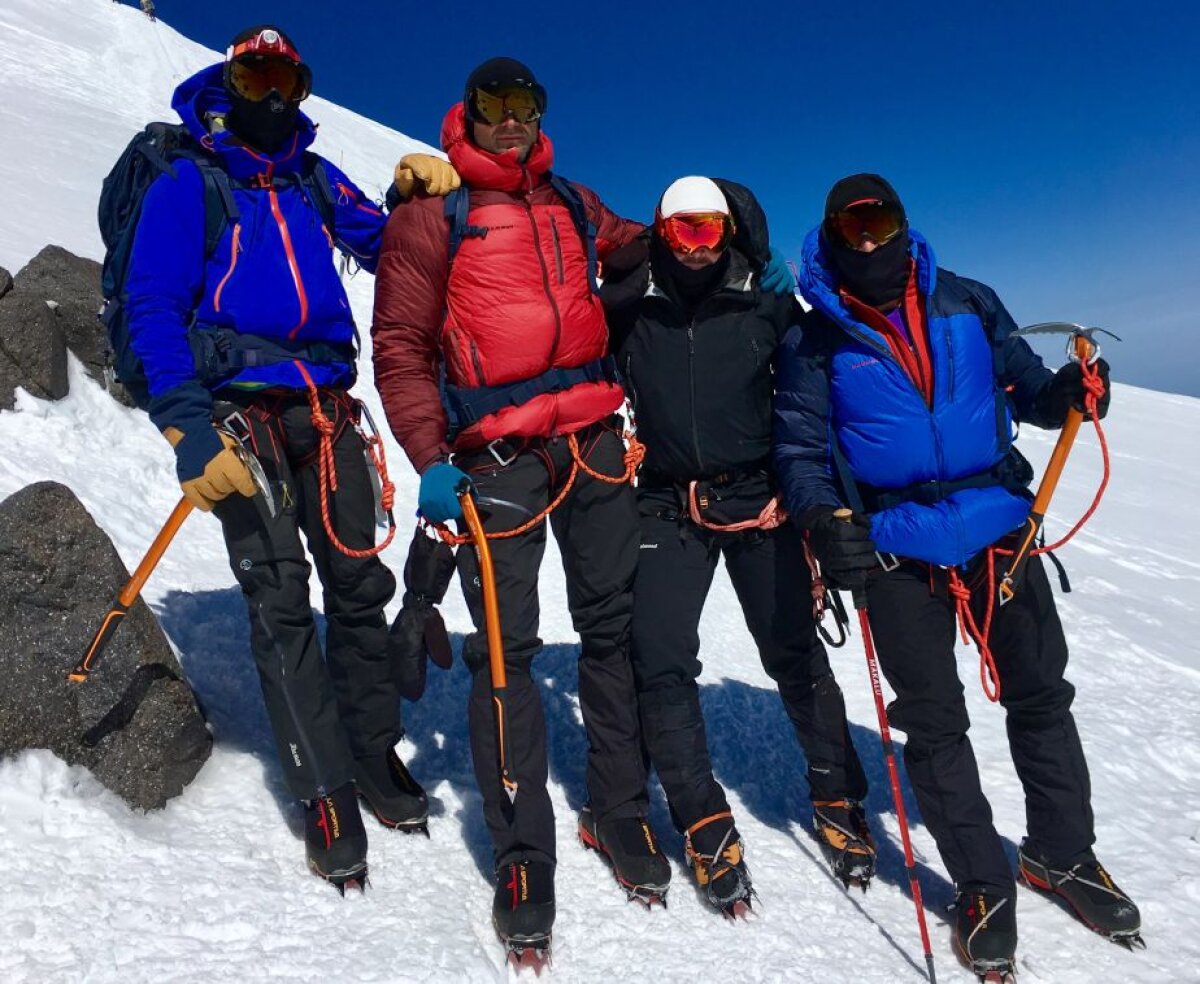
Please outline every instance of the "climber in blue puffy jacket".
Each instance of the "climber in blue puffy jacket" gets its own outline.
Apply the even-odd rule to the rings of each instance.
[[[1011,967],[1016,948],[1015,880],[980,784],[954,652],[958,600],[969,606],[994,658],[1014,766],[1025,790],[1028,831],[1018,856],[1027,883],[1063,897],[1089,926],[1126,944],[1138,937],[1139,912],[1096,861],[1087,764],[1070,709],[1075,690],[1064,678],[1067,645],[1040,558],[1032,556],[1015,596],[987,622],[990,546],[1009,546],[1029,513],[1032,469],[1013,447],[1013,421],[1057,429],[1072,406],[1084,407],[1084,376],[1077,362],[1052,373],[1016,332],[1014,322],[990,287],[938,268],[928,242],[912,228],[893,188],[879,175],[859,174],[838,181],[828,195],[823,223],[806,237],[799,281],[812,310],[787,336],[780,354],[774,429],[774,462],[789,512],[801,526],[828,582],[865,598],[882,670],[897,697],[887,710],[891,725],[906,733],[904,756],[917,801],[958,891],[955,938],[960,954],[978,972]],[[1099,417],[1107,411],[1107,366],[1101,359],[1096,367],[1106,390],[1096,407]]]

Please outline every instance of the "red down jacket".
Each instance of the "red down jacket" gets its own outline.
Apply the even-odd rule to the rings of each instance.
[[[465,236],[451,266],[448,260],[449,227],[440,198],[417,197],[395,208],[387,224],[378,268],[372,333],[375,379],[393,433],[419,472],[448,454],[447,425],[438,390],[439,364],[444,362],[448,382],[459,387],[495,386],[530,379],[552,368],[578,367],[608,353],[608,333],[600,300],[590,290],[585,247],[567,208],[545,177],[553,162],[553,146],[542,133],[523,166],[512,152],[492,154],[467,141],[462,104],[449,111],[442,126],[442,145],[470,191],[468,225],[488,228],[486,236]],[[550,436],[571,433],[614,412],[625,398],[619,386],[605,382],[583,382],[559,393],[548,393],[485,417],[456,437],[455,450],[479,446],[501,437]],[[611,213],[591,190],[578,187],[596,231],[599,259],[634,239],[644,227]]]

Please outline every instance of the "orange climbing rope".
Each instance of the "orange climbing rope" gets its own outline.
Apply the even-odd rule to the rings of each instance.
[[[313,426],[319,433],[318,463],[321,515],[325,531],[332,545],[345,556],[362,559],[376,556],[389,546],[395,536],[396,526],[392,510],[395,496],[395,485],[389,480],[383,443],[378,433],[365,433],[356,417],[355,427],[364,443],[369,457],[379,475],[381,487],[381,504],[388,517],[388,533],[381,543],[366,549],[354,549],[345,545],[334,531],[329,508],[329,495],[337,492],[338,484],[333,445],[334,424],[323,411],[319,391],[302,361],[295,359],[294,363],[306,384]]]
[[[541,523],[562,503],[570,492],[581,471],[593,479],[608,484],[632,484],[639,466],[645,455],[645,448],[637,438],[634,430],[630,427],[623,435],[627,445],[623,458],[625,469],[623,473],[616,476],[606,475],[590,467],[580,449],[575,433],[566,436],[572,459],[571,468],[560,490],[542,511],[515,528],[485,533],[487,540],[505,539],[520,536]],[[444,542],[453,546],[461,545],[471,541],[470,534],[456,534],[444,525],[438,524],[435,528],[439,536]]]
[[[1041,527],[1039,521],[1018,550],[989,546],[985,556],[988,598],[982,625],[976,622],[971,607],[971,589],[963,582],[955,567],[948,568],[948,590],[956,605],[959,627],[964,644],[974,640],[980,654],[980,677],[983,690],[989,701],[998,702],[1001,694],[1001,682],[988,641],[997,593],[995,570],[995,557],[1014,557],[1024,548],[1029,557],[1059,549],[1072,539],[1093,516],[1109,483],[1111,467],[1108,445],[1098,414],[1098,401],[1105,391],[1104,383],[1084,352],[1079,360],[1085,392],[1084,406],[1094,425],[1102,455],[1103,467],[1102,479],[1090,505],[1083,515],[1060,540],[1048,546],[1032,548],[1032,541]],[[1069,449],[1069,439],[1062,451],[1057,448],[1050,468],[1032,508],[1040,516],[1045,509]],[[1073,409],[1069,412],[1068,423],[1076,429],[1083,415]],[[1077,414],[1080,420],[1071,421],[1070,414]],[[1073,429],[1068,437],[1073,440]]]

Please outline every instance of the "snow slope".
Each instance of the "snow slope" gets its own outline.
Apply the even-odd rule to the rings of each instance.
[[[182,796],[155,814],[133,813],[83,771],[36,751],[0,763],[0,978],[6,981],[319,980],[401,981],[505,979],[490,923],[489,850],[465,741],[465,672],[436,673],[422,702],[406,706],[406,757],[432,795],[431,840],[407,838],[369,823],[373,889],[344,901],[305,871],[296,810],[282,787],[250,658],[243,611],[214,520],[196,516],[183,528],[146,592],[209,713],[216,741],[212,759]],[[1117,385],[1108,431],[1114,452],[1113,482],[1096,520],[1064,553],[1076,590],[1059,601],[1072,646],[1078,723],[1090,756],[1101,857],[1142,907],[1149,950],[1131,955],[1089,934],[1053,904],[1020,890],[1022,981],[1200,980],[1200,723],[1193,704],[1200,685],[1200,532],[1189,501],[1200,481],[1200,401]],[[584,737],[577,709],[574,646],[557,559],[550,551],[542,591],[546,651],[538,663],[551,733],[551,785],[560,841],[554,980],[920,981],[920,952],[858,639],[835,656],[857,740],[873,783],[868,808],[882,843],[880,878],[869,895],[848,894],[827,875],[810,835],[801,759],[777,698],[758,664],[728,583],[719,576],[703,620],[704,696],[718,775],[728,786],[762,902],[757,917],[735,926],[707,913],[691,890],[660,793],[655,790],[654,822],[676,863],[671,908],[648,913],[625,902],[599,860],[574,842],[572,816],[583,800]],[[98,258],[94,211],[100,180],[128,137],[149,118],[169,118],[169,90],[214,55],[131,9],[101,0],[5,0],[0,9],[0,264],[14,271],[48,241]],[[178,495],[169,453],[146,419],[113,403],[73,365],[70,397],[53,404],[23,395],[15,412],[0,413],[0,499],[38,479],[71,485],[133,567]],[[393,162],[415,142],[316,98],[307,108],[322,125],[319,145],[371,192],[385,184]],[[1020,790],[1007,755],[1002,714],[978,692],[975,653],[963,649],[960,661],[975,724],[973,736],[1000,829],[1013,852],[1024,827]],[[940,978],[972,980],[951,958],[943,908],[953,895],[929,837],[909,803]],[[1098,454],[1089,432],[1071,461],[1052,516],[1052,534],[1082,510],[1099,478]],[[415,502],[416,483],[397,447],[388,444],[403,515]],[[349,287],[360,325],[370,325],[371,278],[360,274]],[[1028,429],[1020,445],[1040,465],[1048,455],[1053,436]],[[456,596],[445,607],[456,642],[470,624]],[[378,411],[366,358],[360,392]],[[400,569],[406,536],[384,558]]]

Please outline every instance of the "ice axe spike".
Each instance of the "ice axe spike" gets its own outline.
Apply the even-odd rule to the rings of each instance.
[[[494,567],[487,537],[479,515],[471,482],[464,478],[455,490],[460,500],[464,520],[472,539],[478,558],[488,646],[493,708],[496,723],[499,775],[501,786],[511,805],[514,801],[519,787],[509,770],[507,715],[507,680]]]
[[[1045,516],[1084,417],[1083,413],[1072,406],[1068,411],[1052,454],[1026,520],[1022,537],[998,583],[998,603],[1002,606],[1008,603],[1015,595],[1017,584],[1044,524]],[[1119,340],[1119,336],[1100,328],[1089,328],[1072,323],[1049,322],[1018,329],[1018,334],[1069,334],[1068,353],[1071,359],[1090,366],[1099,356],[1101,347],[1092,339],[1096,333],[1101,332]]]
[[[117,601],[101,623],[81,660],[68,675],[68,680],[78,683],[86,681],[96,661],[102,653],[124,617],[139,595],[142,588],[180,527],[194,508],[187,498],[181,498],[147,551],[132,576],[119,593]]]

